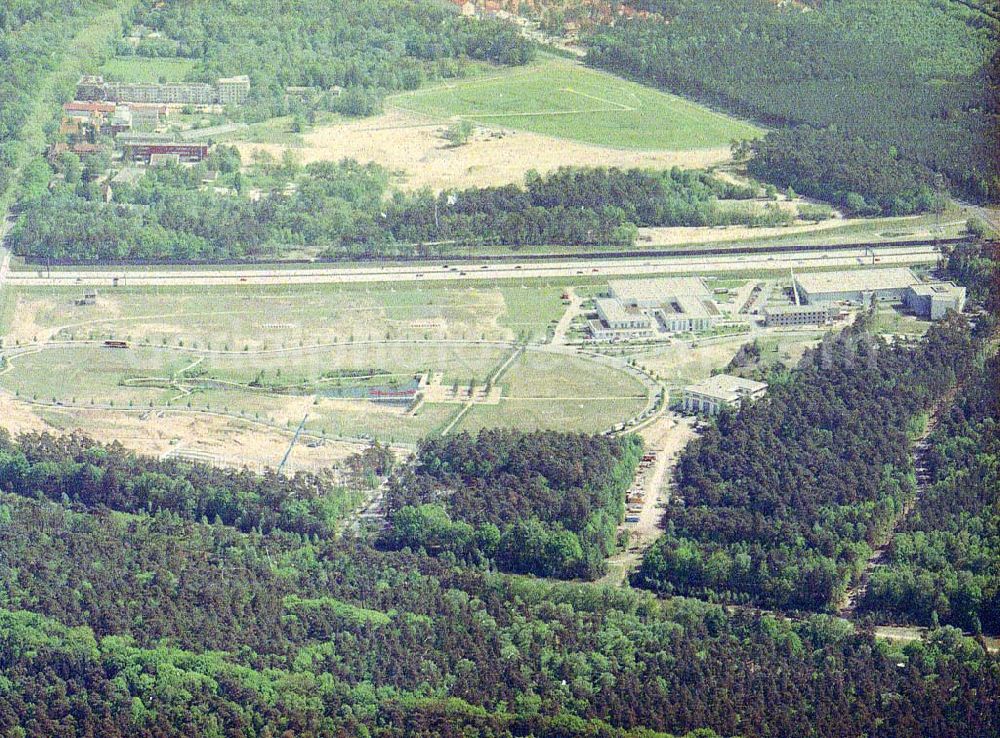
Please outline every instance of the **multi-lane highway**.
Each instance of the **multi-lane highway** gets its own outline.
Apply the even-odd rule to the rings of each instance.
[[[580,260],[560,260],[524,263],[504,262],[445,264],[440,262],[397,264],[376,267],[370,263],[334,266],[253,268],[233,266],[202,268],[149,267],[90,270],[10,271],[7,276],[9,284],[21,286],[73,285],[98,286],[197,286],[247,284],[253,285],[457,281],[584,277],[589,276],[626,276],[734,272],[758,270],[803,270],[840,267],[903,265],[934,262],[938,256],[934,246],[928,244],[847,250],[825,251],[820,247],[810,250],[769,254],[667,254],[651,257]]]

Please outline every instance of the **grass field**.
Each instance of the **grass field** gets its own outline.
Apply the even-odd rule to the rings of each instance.
[[[372,344],[260,354],[206,354],[183,349],[145,346],[113,351],[94,344],[53,346],[14,357],[8,370],[0,378],[0,387],[25,400],[55,403],[68,407],[97,406],[109,409],[152,409],[175,408],[214,412],[266,423],[279,428],[292,428],[308,413],[307,429],[318,434],[352,437],[377,437],[385,441],[413,443],[423,436],[440,431],[460,406],[450,403],[426,403],[416,412],[366,401],[318,397],[311,388],[298,393],[278,394],[250,385],[260,374],[267,383],[322,382],[323,375],[338,369],[385,371],[402,380],[417,373],[442,373],[444,385],[476,383],[481,385],[510,352],[506,347],[473,344]],[[612,369],[574,357],[527,352],[501,380],[504,398],[500,405],[475,409],[473,426],[489,424],[599,431],[630,417],[645,405],[644,389],[632,379]],[[190,388],[202,378],[232,384]]]
[[[64,411],[109,413],[168,409],[216,413],[284,430],[293,429],[308,412],[307,430],[318,434],[409,443],[442,430],[461,407],[436,394],[414,412],[373,402],[325,396],[331,386],[354,386],[354,380],[329,379],[336,370],[364,370],[376,385],[382,380],[406,382],[416,374],[440,375],[443,387],[482,385],[511,352],[511,340],[541,341],[562,312],[559,288],[536,281],[526,285],[388,285],[164,288],[128,287],[100,291],[96,306],[76,306],[79,288],[32,288],[6,291],[7,347],[40,348],[12,358],[10,368],[0,376],[0,387],[27,401],[61,404]],[[645,404],[643,387],[617,370],[577,357],[530,351],[511,366],[498,385],[504,390],[502,404],[464,418],[464,422],[601,431],[630,417]],[[130,341],[131,350],[108,350],[98,343],[111,338]],[[251,384],[284,387],[278,394]]]
[[[641,412],[646,402],[646,390],[638,381],[619,371],[576,357],[529,350],[514,362],[502,377],[503,395],[499,404],[474,406],[459,424],[457,430],[474,432],[485,427],[514,427],[524,429],[553,429],[587,432],[602,431]]]
[[[563,59],[546,58],[528,68],[499,72],[495,75],[437,86],[391,97],[389,104],[439,118],[460,117],[480,123],[530,131],[577,141],[620,148],[685,150],[728,146],[732,139],[749,138],[761,135],[760,129],[685,100]]]
[[[179,58],[165,58],[125,57],[117,56],[109,59],[100,69],[102,75],[111,80],[129,83],[157,83],[161,81],[172,83],[184,81],[187,74],[194,68],[195,64],[194,60]]]
[[[17,293],[17,303],[13,310],[11,341],[29,342],[50,337],[73,340],[118,338],[179,347],[241,350],[293,348],[322,343],[349,343],[392,340],[511,340],[522,334],[544,335],[545,325],[559,316],[559,288],[534,284],[524,288],[511,286],[497,287],[485,283],[479,287],[440,286],[335,285],[262,287],[124,288],[100,291],[96,306],[74,306],[82,291],[71,288],[39,288]]]

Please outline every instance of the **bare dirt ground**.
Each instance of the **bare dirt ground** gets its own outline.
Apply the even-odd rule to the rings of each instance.
[[[695,419],[668,412],[641,431],[647,452],[656,452],[656,461],[651,471],[646,473],[643,480],[644,500],[638,523],[625,526],[630,535],[628,550],[608,559],[608,574],[602,579],[602,583],[620,585],[626,582],[628,576],[640,563],[643,555],[663,532],[660,526],[664,506],[669,502],[672,489],[672,475],[681,451],[696,434],[694,428]]]
[[[272,429],[258,428],[245,421],[185,412],[150,413],[118,412],[95,410],[31,407],[0,394],[0,416],[6,429],[13,435],[26,432],[49,432],[57,435],[75,432],[83,433],[97,439],[115,439],[133,451],[159,457],[168,452],[193,452],[197,454],[208,454],[216,465],[234,467],[247,466],[257,472],[265,467],[276,468],[288,447],[292,434],[277,433]],[[288,472],[326,469],[362,448],[355,444],[328,440],[321,445],[310,448],[308,439],[296,444],[286,468]]]
[[[447,125],[416,113],[391,108],[383,115],[358,121],[319,127],[303,136],[305,145],[301,147],[243,142],[236,143],[244,160],[249,161],[254,151],[265,150],[277,158],[289,147],[302,163],[352,158],[364,163],[375,162],[400,175],[399,187],[410,190],[426,187],[435,189],[498,185],[522,181],[526,172],[531,169],[544,172],[571,165],[664,168],[674,167],[702,168],[730,159],[729,147],[683,151],[632,151],[579,143],[527,132],[480,126],[469,144],[452,148],[441,136]]]
[[[752,228],[745,226],[689,227],[660,227],[639,229],[640,244],[659,246],[692,243],[709,243],[747,239],[768,238],[803,233],[808,233],[842,227],[848,225],[867,222],[863,219],[831,219],[818,223],[808,223],[783,227],[772,227]]]
[[[565,311],[559,320],[554,331],[551,343],[557,345],[567,343],[567,334],[571,326],[572,320],[580,311],[581,306],[583,299],[577,295],[573,288],[569,287],[564,292],[569,295],[570,302]]]

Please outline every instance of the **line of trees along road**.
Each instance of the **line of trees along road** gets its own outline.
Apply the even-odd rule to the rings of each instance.
[[[13,184],[14,171],[27,154],[24,145],[24,127],[34,107],[39,88],[46,75],[55,69],[66,43],[93,15],[113,6],[113,0],[5,0],[0,6],[0,198]]]
[[[631,20],[601,30],[589,40],[588,62],[682,94],[688,95],[778,127],[755,146],[760,160],[750,165],[753,174],[801,193],[830,200],[858,212],[905,213],[927,208],[931,171],[942,174],[957,192],[980,199],[1000,199],[1000,175],[996,139],[998,115],[998,23],[990,16],[960,4],[921,0],[875,3],[858,0],[816,3],[814,9],[804,10],[798,4],[753,0],[703,2],[699,0],[638,0],[637,7],[661,13],[669,20]]]
[[[760,226],[792,222],[794,215],[783,209],[729,201],[746,201],[757,194],[754,188],[727,183],[703,171],[674,169],[661,171],[568,167],[543,176],[530,172],[523,185],[412,193],[390,192],[388,171],[374,164],[318,162],[302,167],[288,160],[261,167],[270,187],[267,194],[255,200],[242,193],[239,155],[234,147],[216,146],[207,164],[191,168],[172,166],[154,168],[133,185],[112,184],[113,202],[105,203],[88,170],[101,169],[67,155],[57,164],[63,176],[51,187],[24,194],[24,210],[8,237],[14,253],[36,259],[109,260],[126,258],[210,260],[277,257],[289,248],[310,247],[332,256],[417,254],[425,243],[472,247],[497,244],[515,247],[556,244],[568,247],[634,244],[638,226],[717,225],[736,223]],[[221,196],[200,186],[206,167],[214,167],[234,183],[235,192]]]

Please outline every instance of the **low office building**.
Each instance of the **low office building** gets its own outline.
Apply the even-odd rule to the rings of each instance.
[[[589,327],[592,339],[604,341],[612,340],[625,340],[650,337],[654,334],[652,320],[636,307],[624,307],[621,302],[612,298],[596,298],[595,302],[598,319],[589,321]]]
[[[618,301],[626,310],[638,310],[654,321],[652,327],[661,332],[691,332],[709,329],[721,315],[711,293],[700,278],[692,277],[624,280],[611,280],[609,284],[610,299]]]
[[[696,384],[686,387],[683,392],[683,409],[690,412],[698,412],[714,415],[718,413],[722,407],[739,407],[745,401],[758,399],[766,393],[768,384],[726,374],[718,374]]]
[[[964,306],[966,294],[966,288],[947,281],[947,283],[924,283],[913,285],[909,288],[905,296],[905,304],[920,317],[938,320],[944,317],[949,309],[960,313]]]
[[[873,300],[881,302],[903,302],[910,286],[920,282],[908,268],[874,268],[843,271],[807,273],[797,274],[794,279],[794,288],[802,302],[812,305],[841,302],[863,305],[867,305]]]
[[[822,304],[817,305],[789,305],[769,306],[764,309],[765,324],[769,327],[788,327],[808,325],[823,325],[831,320],[831,310],[829,306]]]
[[[177,141],[168,136],[139,136],[122,134],[117,137],[116,143],[122,148],[126,161],[134,161],[143,162],[148,164],[154,161],[161,162],[165,160],[162,155],[176,155],[178,161],[185,162],[200,162],[208,156],[209,144],[202,142],[189,142]]]

